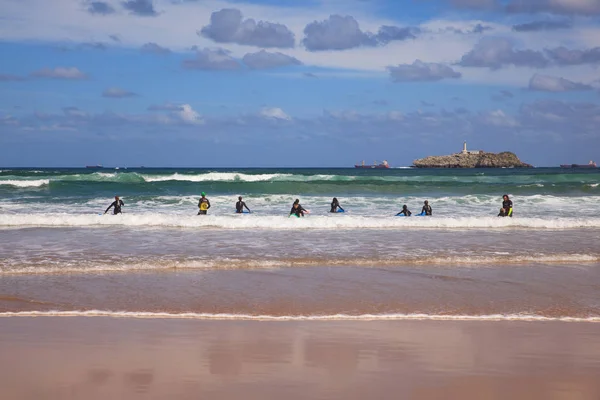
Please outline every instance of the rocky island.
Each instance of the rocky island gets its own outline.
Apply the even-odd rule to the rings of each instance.
[[[414,167],[421,168],[531,168],[534,166],[522,162],[513,152],[490,153],[482,151],[467,151],[466,142],[464,142],[463,149],[460,153],[456,153],[451,155],[441,156],[431,156],[415,160],[413,163]]]

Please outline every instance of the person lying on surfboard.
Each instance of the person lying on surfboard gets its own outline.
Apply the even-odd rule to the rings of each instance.
[[[402,211],[395,215],[398,216],[402,215],[407,216],[411,216],[412,213],[409,211],[406,205],[403,205]]]
[[[338,199],[334,197],[331,204],[331,208],[330,213],[334,213],[338,212],[338,207],[340,211],[340,212],[344,212],[344,210],[340,205]]]
[[[424,201],[424,205],[422,208],[421,215],[432,216],[432,207],[429,205],[428,200],[426,200]]]
[[[299,203],[299,199],[296,199],[292,207],[290,213],[290,217],[291,215],[295,215],[298,217],[304,217],[304,213],[309,213],[309,211],[303,208]]]
[[[198,206],[199,210],[197,215],[205,215],[207,214],[207,210],[211,207],[209,200],[205,197],[205,192],[201,192],[201,197],[199,200]]]
[[[247,207],[246,203],[242,200],[242,196],[240,196],[238,197],[238,201],[236,204],[236,213],[243,213],[244,208],[245,208],[249,211],[247,212],[251,212],[249,208]]]
[[[104,214],[106,214],[113,206],[114,208],[114,215],[121,213],[122,213],[121,207],[124,206],[124,202],[121,200],[120,200],[119,196],[115,196],[115,200],[114,202],[110,204],[110,206],[106,209]]]

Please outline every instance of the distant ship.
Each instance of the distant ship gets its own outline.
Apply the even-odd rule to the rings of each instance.
[[[86,168],[91,169],[100,169],[104,168],[103,166],[98,164],[99,165],[90,166],[86,166]]]
[[[561,164],[560,167],[563,168],[597,168],[597,166],[595,162],[593,161],[591,161],[587,164]]]
[[[377,164],[376,160],[373,165],[365,165],[364,161],[359,165],[355,165],[355,168],[368,169],[386,169],[390,168],[388,162],[384,160],[381,164]]]

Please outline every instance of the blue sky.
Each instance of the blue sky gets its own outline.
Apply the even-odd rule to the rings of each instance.
[[[179,0],[5,0],[0,3],[0,166],[78,166],[98,163],[123,166],[350,166],[357,162],[387,159],[393,166],[410,165],[414,158],[458,151],[465,139],[473,149],[516,152],[523,160],[541,166],[600,159],[600,0],[309,0],[305,1]]]

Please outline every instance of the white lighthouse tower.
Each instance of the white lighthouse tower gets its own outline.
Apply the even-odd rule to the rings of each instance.
[[[467,142],[465,140],[463,144],[462,154],[468,154],[467,146]]]

